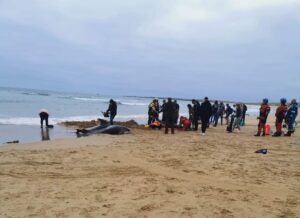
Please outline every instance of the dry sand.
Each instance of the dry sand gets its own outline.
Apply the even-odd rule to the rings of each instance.
[[[0,217],[155,217],[296,217],[300,216],[300,133],[299,129],[291,138],[252,137],[256,130],[256,120],[251,120],[241,133],[226,134],[224,127],[210,128],[206,136],[200,136],[199,132],[178,132],[174,135],[165,135],[160,131],[133,129],[131,134],[119,136],[101,135],[87,137],[76,139],[65,139],[19,145],[12,145],[0,148]],[[259,148],[267,148],[269,152],[265,155],[253,153]]]

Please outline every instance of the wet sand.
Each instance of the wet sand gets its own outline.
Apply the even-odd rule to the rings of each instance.
[[[245,128],[239,133],[228,134],[224,131],[225,127],[209,128],[206,136],[200,136],[199,132],[183,132],[179,131],[174,135],[165,135],[160,131],[133,129],[131,134],[119,136],[101,135],[80,138],[62,139],[19,145],[11,145],[0,148],[0,217],[163,217],[289,217],[299,217],[300,211],[300,136],[299,128],[291,138],[254,137],[257,120],[251,118]],[[267,155],[253,153],[259,148],[268,148]]]

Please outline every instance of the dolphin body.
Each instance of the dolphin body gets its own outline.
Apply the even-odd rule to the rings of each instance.
[[[76,132],[77,136],[85,136],[93,134],[101,134],[99,133],[108,134],[118,135],[122,134],[129,133],[130,130],[127,128],[123,126],[117,125],[111,125],[108,124],[104,125],[100,125],[93,127],[89,128],[77,129]]]

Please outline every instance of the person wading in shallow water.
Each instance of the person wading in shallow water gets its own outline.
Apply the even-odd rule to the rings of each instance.
[[[110,118],[110,124],[113,125],[113,121],[115,117],[117,114],[117,103],[112,99],[110,99],[109,107],[108,108],[106,112],[108,114],[109,112]]]
[[[43,122],[45,119],[45,123],[46,127],[50,126],[48,124],[49,113],[47,109],[41,109],[39,113],[40,119],[41,128],[43,128]]]

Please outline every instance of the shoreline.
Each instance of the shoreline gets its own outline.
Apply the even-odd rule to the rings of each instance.
[[[45,128],[41,129],[39,125],[26,125],[4,124],[0,124],[0,147],[10,142],[15,141],[19,141],[17,144],[31,143],[50,140],[56,139],[73,138],[77,138],[75,132],[77,128],[87,128],[95,126],[100,124],[98,120],[88,120],[86,121],[66,121],[55,124],[53,129],[51,128]],[[121,125],[130,128],[148,130],[144,125],[139,123],[134,120],[121,121],[117,121],[113,122],[117,125]],[[248,115],[245,119],[251,122],[247,124],[245,128],[250,125],[257,125],[256,116],[252,116]],[[274,130],[275,117],[271,114],[268,119],[268,122]],[[226,126],[223,125],[225,133]]]

